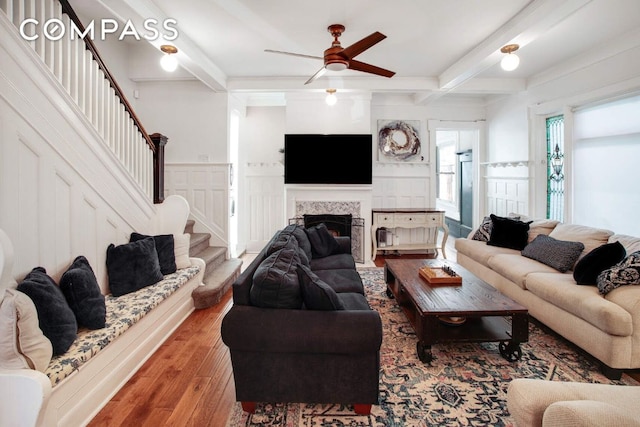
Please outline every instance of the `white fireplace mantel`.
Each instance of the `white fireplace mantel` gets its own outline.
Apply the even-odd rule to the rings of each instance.
[[[326,206],[328,211],[321,213],[330,214],[351,214],[355,217],[363,218],[365,222],[365,230],[369,230],[371,226],[372,196],[372,185],[295,185],[287,184],[285,188],[285,211],[288,219],[308,213],[316,214],[320,212],[300,212],[297,208],[311,205],[299,202],[321,202],[321,206]],[[364,259],[368,260],[371,256],[371,240],[370,233],[365,233]],[[354,207],[359,205],[359,212],[354,212]]]

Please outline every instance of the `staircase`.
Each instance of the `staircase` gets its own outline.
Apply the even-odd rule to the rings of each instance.
[[[242,263],[241,259],[233,258],[227,259],[227,247],[219,247],[209,246],[209,240],[211,236],[209,233],[196,233],[192,230],[196,221],[188,220],[185,229],[185,233],[190,233],[191,237],[189,256],[200,258],[205,261],[206,267],[203,280],[204,286],[197,287],[192,293],[192,295],[196,309],[201,309],[213,306],[219,302],[224,294],[230,289],[233,282],[239,275]]]

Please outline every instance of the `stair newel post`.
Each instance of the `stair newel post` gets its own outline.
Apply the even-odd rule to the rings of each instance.
[[[164,148],[169,138],[159,133],[155,133],[149,136],[155,147],[153,168],[154,179],[153,184],[153,193],[154,203],[162,203],[164,200]]]

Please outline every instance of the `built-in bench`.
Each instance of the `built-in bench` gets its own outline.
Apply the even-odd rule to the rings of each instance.
[[[107,316],[105,328],[94,330],[79,329],[76,339],[67,352],[52,359],[44,373],[33,369],[0,370],[0,425],[39,426],[67,426],[86,425],[185,319],[195,309],[191,295],[194,289],[201,286],[205,268],[204,262],[198,258],[190,258],[190,266],[167,275],[159,282],[132,293],[117,297],[105,295]],[[176,233],[183,231],[189,212],[189,206],[182,197],[170,196],[163,205],[158,206],[157,221],[154,231],[159,234]],[[0,290],[15,282],[10,275],[13,265],[13,247],[6,234],[0,230]]]

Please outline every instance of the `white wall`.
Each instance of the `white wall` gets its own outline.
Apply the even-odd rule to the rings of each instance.
[[[499,167],[486,166],[486,190],[499,192],[504,201],[502,205],[506,211],[519,208],[522,213],[539,216],[545,212],[546,198],[540,196],[546,192],[544,118],[556,114],[565,114],[567,126],[565,145],[569,151],[565,160],[565,171],[567,175],[566,206],[576,206],[565,218],[565,222],[577,222],[587,225],[601,226],[608,223],[602,219],[614,212],[627,212],[626,205],[633,190],[624,184],[620,187],[612,182],[620,184],[623,177],[634,177],[638,166],[629,161],[618,161],[614,175],[602,168],[602,159],[595,148],[596,142],[591,140],[592,150],[583,150],[587,146],[575,147],[576,151],[571,151],[574,144],[571,112],[574,108],[637,92],[640,88],[640,48],[636,47],[619,53],[613,49],[596,58],[591,56],[568,58],[567,64],[561,64],[557,68],[530,80],[527,92],[494,101],[487,109],[487,150],[486,157],[488,162],[501,162],[529,160],[524,166],[506,165]],[[594,181],[607,182],[607,214],[572,202],[591,197]],[[636,230],[632,214],[621,217],[617,217],[610,228],[614,230]],[[632,155],[621,147],[625,145],[622,141],[618,153],[623,156]],[[607,126],[606,121],[601,121],[596,126],[602,130]],[[614,195],[613,188],[622,189],[623,194]],[[496,207],[487,202],[487,213]],[[637,116],[628,120],[637,123]]]
[[[139,82],[139,97],[136,108],[136,112],[149,134],[158,132],[170,138],[165,151],[165,160],[170,163],[183,162],[203,162],[224,163],[228,161],[227,147],[228,135],[228,98],[226,93],[216,93],[199,81],[154,81],[154,82]]]

